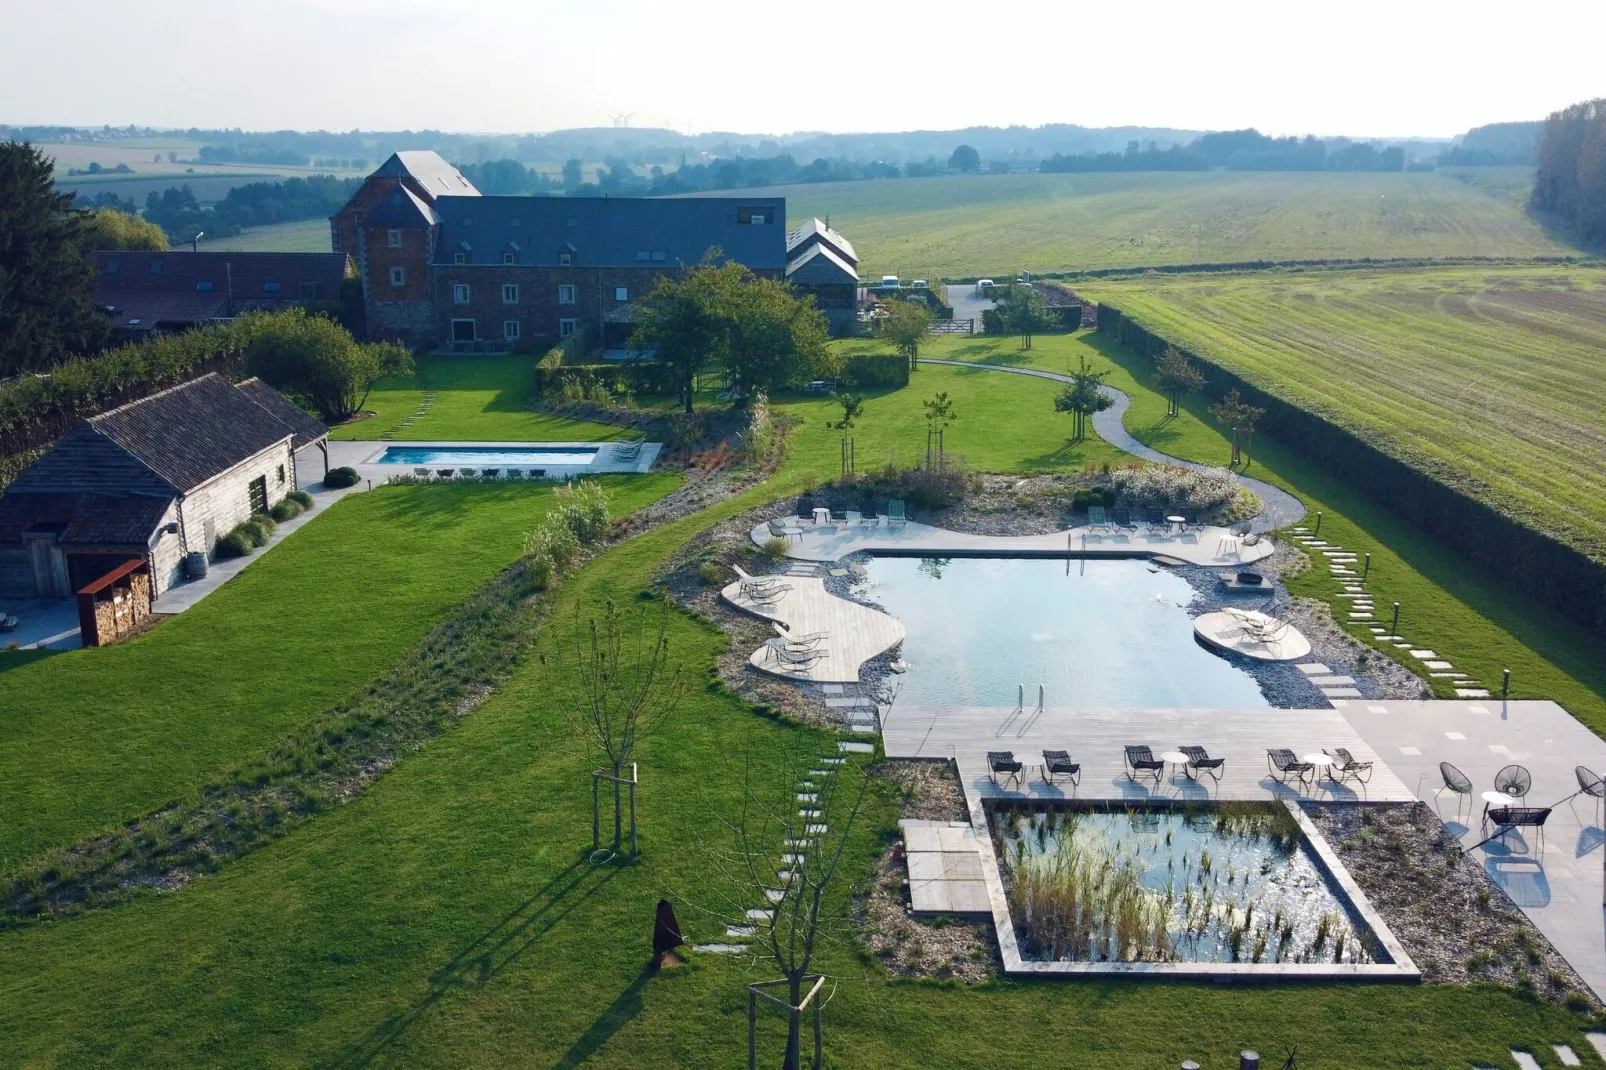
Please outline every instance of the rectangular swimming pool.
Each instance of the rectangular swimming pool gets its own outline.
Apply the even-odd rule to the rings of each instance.
[[[445,448],[391,446],[374,463],[431,467],[473,467],[584,466],[592,464],[601,448],[568,446],[556,447],[457,446]]]
[[[927,559],[888,556],[870,558],[856,594],[885,608],[905,625],[901,703],[916,706],[1014,706],[1018,685],[1025,685],[1028,706],[1035,705],[1039,683],[1050,706],[1094,708],[1258,709],[1271,707],[1252,674],[1196,643],[1187,606],[1196,592],[1185,579],[1144,560],[981,558]]]

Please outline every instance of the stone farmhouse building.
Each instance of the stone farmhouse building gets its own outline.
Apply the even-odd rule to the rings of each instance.
[[[637,304],[661,277],[700,263],[713,250],[765,277],[792,279],[802,292],[813,293],[839,331],[851,327],[857,296],[856,260],[850,243],[818,221],[797,231],[796,253],[787,233],[785,198],[754,196],[652,198],[484,196],[432,151],[392,155],[330,221],[335,248],[350,251],[359,265],[369,338],[399,341],[413,348],[465,352],[539,352],[585,326],[604,347],[623,347],[639,317]]]
[[[93,253],[96,306],[108,314],[120,340],[138,340],[156,332],[176,331],[230,319],[242,312],[331,305],[341,300],[343,287],[354,266],[344,254],[307,253],[171,252],[114,251]]]
[[[116,572],[120,579],[135,571],[147,577],[134,585],[150,601],[185,579],[185,555],[210,552],[219,537],[256,512],[265,512],[297,487],[295,450],[324,441],[328,428],[255,379],[236,385],[214,372],[88,419],[63,437],[0,494],[0,597],[66,599]]]

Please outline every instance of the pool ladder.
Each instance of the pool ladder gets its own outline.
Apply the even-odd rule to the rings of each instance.
[[[1024,684],[1018,684],[1018,688],[1017,711],[1024,712],[1024,699],[1025,695]],[[1039,683],[1038,692],[1038,700],[1035,712],[1040,713],[1044,710],[1044,686]]]

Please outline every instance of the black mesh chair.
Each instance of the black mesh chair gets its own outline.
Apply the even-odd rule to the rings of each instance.
[[[1606,781],[1587,767],[1580,765],[1575,768],[1575,774],[1580,789],[1579,794],[1585,794],[1590,796],[1598,802],[1606,799]]]
[[[1311,782],[1314,769],[1314,764],[1298,759],[1290,748],[1267,748],[1268,767],[1272,777],[1287,786],[1292,779],[1307,785]]]
[[[1063,776],[1069,779],[1074,786],[1079,784],[1081,765],[1072,761],[1066,750],[1045,750],[1042,752],[1044,761],[1042,771],[1042,779],[1048,783],[1055,783],[1055,777]]]
[[[1329,773],[1338,778],[1352,778],[1363,784],[1369,781],[1374,763],[1369,761],[1357,761],[1347,748],[1336,747],[1323,751],[1335,759]]]
[[[1189,758],[1184,769],[1189,777],[1197,780],[1200,773],[1208,773],[1219,783],[1225,758],[1211,758],[1206,749],[1200,746],[1182,746],[1177,749]]]
[[[1494,782],[1495,790],[1514,799],[1525,797],[1531,787],[1532,780],[1530,772],[1524,766],[1513,764],[1504,767],[1497,773]]]
[[[1004,783],[1012,779],[1020,787],[1022,780],[1023,763],[1014,758],[1013,751],[989,751],[987,755],[990,777],[997,786],[999,782],[999,773],[1005,774]]]
[[[861,504],[860,511],[862,520],[869,523],[879,523],[879,508],[877,503],[873,500],[866,500]]]
[[[1139,773],[1153,776],[1157,786],[1164,776],[1165,762],[1155,758],[1147,745],[1126,745],[1124,749],[1125,773],[1129,780],[1135,780],[1134,774]]]
[[[1440,790],[1450,790],[1458,795],[1457,813],[1459,816],[1461,800],[1466,800],[1470,809],[1471,797],[1473,785],[1470,779],[1455,766],[1447,762],[1440,762],[1439,767],[1443,781],[1443,786]],[[1435,801],[1437,804],[1439,792],[1435,792]]]

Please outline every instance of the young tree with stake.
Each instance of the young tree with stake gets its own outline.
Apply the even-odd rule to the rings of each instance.
[[[633,623],[608,599],[599,614],[585,615],[578,606],[568,639],[560,639],[552,660],[558,676],[569,683],[571,690],[567,712],[572,728],[591,750],[601,754],[613,787],[614,819],[612,850],[618,852],[622,844],[622,788],[637,745],[660,729],[671,718],[683,691],[682,666],[670,663],[668,632],[671,608],[668,596],[659,599],[655,610],[644,606]],[[631,853],[635,855],[634,780],[632,776]],[[594,846],[599,837],[600,809],[594,804]]]
[[[1201,371],[1173,346],[1168,345],[1157,364],[1152,380],[1156,389],[1165,393],[1168,400],[1167,418],[1178,416],[1180,394],[1198,392],[1205,384],[1205,379]]]
[[[1211,407],[1212,415],[1220,422],[1232,429],[1232,450],[1230,466],[1237,466],[1242,458],[1242,450],[1246,449],[1259,418],[1264,415],[1265,409],[1251,405],[1243,400],[1238,390],[1234,387],[1219,402]],[[1244,467],[1248,466],[1249,461],[1245,460]]]
[[[931,448],[933,436],[937,439],[939,463],[944,455],[944,436],[946,427],[958,418],[954,406],[946,392],[939,392],[930,399],[922,401],[928,428],[926,455],[927,468],[931,468]]]
[[[1078,368],[1071,373],[1071,382],[1067,383],[1056,398],[1054,403],[1056,411],[1072,413],[1074,417],[1074,430],[1072,441],[1080,442],[1084,438],[1087,419],[1092,415],[1110,408],[1115,400],[1103,388],[1102,383],[1110,371],[1094,372],[1083,354],[1079,359]]]

